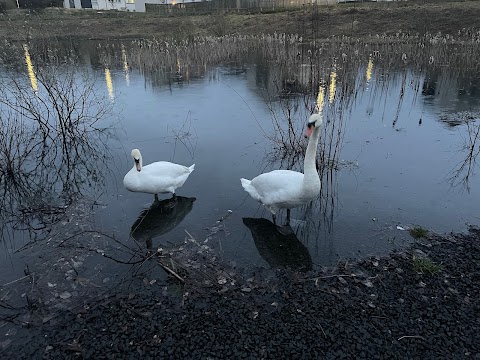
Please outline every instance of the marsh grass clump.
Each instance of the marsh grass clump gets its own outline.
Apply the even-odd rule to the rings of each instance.
[[[430,258],[426,257],[415,257],[414,255],[413,260],[413,267],[416,272],[423,273],[428,273],[432,275],[436,274],[442,270],[442,266],[443,265],[434,263]]]
[[[409,230],[410,234],[413,238],[418,239],[424,237],[428,234],[428,230],[425,229],[417,226],[418,227],[413,227],[413,228]]]

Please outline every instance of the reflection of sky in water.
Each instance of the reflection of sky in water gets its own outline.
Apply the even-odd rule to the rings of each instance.
[[[258,252],[250,231],[242,222],[242,217],[265,217],[270,219],[270,215],[244,192],[240,184],[240,177],[251,178],[278,165],[267,165],[264,156],[271,151],[271,143],[264,138],[259,128],[273,132],[272,116],[259,87],[268,83],[268,75],[263,74],[260,66],[249,66],[248,70],[228,75],[217,69],[196,80],[161,86],[162,79],[147,78],[129,67],[122,48],[122,66],[119,70],[99,69],[99,80],[121,116],[120,132],[122,148],[112,148],[118,160],[110,169],[113,173],[110,186],[100,201],[107,206],[97,210],[96,223],[104,231],[113,231],[126,238],[142,210],[149,207],[154,195],[131,193],[125,190],[122,183],[124,174],[131,168],[130,150],[136,147],[141,149],[145,164],[160,160],[170,160],[187,166],[196,163],[195,170],[183,187],[178,190],[179,195],[196,198],[194,207],[171,232],[153,240],[153,247],[183,242],[186,230],[200,241],[205,240],[211,226],[231,209],[235,212],[225,221],[226,231],[215,235],[221,240],[224,257],[248,264],[267,264]],[[458,95],[459,83],[446,83],[440,75],[436,76],[430,90],[418,89],[418,94],[407,85],[399,112],[398,107],[402,84],[401,76],[384,79],[375,74],[374,63],[371,57],[361,73],[368,86],[359,94],[351,112],[344,112],[345,132],[340,157],[344,164],[338,172],[333,217],[328,223],[324,219],[317,201],[311,209],[292,210],[292,225],[299,239],[309,250],[314,264],[333,264],[339,258],[359,254],[382,253],[410,238],[407,233],[396,229],[396,225],[418,225],[438,231],[464,230],[466,222],[478,223],[480,214],[479,189],[474,183],[470,193],[451,188],[446,176],[462,159],[461,147],[466,136],[466,125],[450,127],[438,120],[446,113],[478,110],[478,102],[470,96]],[[321,94],[317,94],[317,106],[326,102],[337,101],[339,92],[335,85],[341,81],[333,68],[328,84],[320,86]],[[173,137],[182,127],[190,132],[189,140],[196,145],[188,149]],[[402,83],[410,84],[416,80],[408,73]],[[389,86],[385,89],[380,88],[386,80]]]

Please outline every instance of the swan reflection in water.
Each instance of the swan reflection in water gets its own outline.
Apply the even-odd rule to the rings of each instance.
[[[243,222],[250,230],[258,251],[264,259],[272,268],[277,267],[288,267],[292,269],[303,271],[308,271],[312,269],[312,260],[307,248],[302,244],[295,234],[290,226],[282,226],[281,230],[272,222],[264,218],[243,218]]]
[[[179,225],[188,213],[192,210],[193,202],[197,199],[179,196],[175,196],[177,197],[159,201],[155,200],[148,209],[143,210],[133,225],[132,225],[130,234],[138,243],[145,242],[148,250],[152,248],[152,239],[165,234],[169,232]]]

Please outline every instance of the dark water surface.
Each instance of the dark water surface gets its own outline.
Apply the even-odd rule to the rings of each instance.
[[[115,236],[123,244],[134,247],[133,238],[153,249],[182,243],[188,233],[198,241],[211,239],[224,259],[246,267],[288,265],[307,268],[335,264],[340,258],[383,254],[412,240],[405,228],[419,225],[437,232],[463,231],[467,224],[480,222],[480,189],[475,160],[479,148],[478,137],[480,102],[479,75],[475,66],[452,62],[447,47],[438,52],[442,63],[437,65],[437,50],[414,50],[405,60],[400,49],[359,45],[331,51],[337,56],[319,55],[318,65],[306,52],[293,50],[283,42],[266,54],[261,45],[247,54],[243,47],[226,44],[223,54],[217,54],[213,45],[201,55],[186,54],[178,47],[153,51],[158,44],[133,43],[125,47],[83,43],[76,45],[75,67],[78,74],[94,80],[96,98],[103,99],[110,109],[109,124],[115,134],[100,140],[102,161],[92,161],[91,168],[83,173],[84,183],[74,195],[96,200],[88,219],[89,227]],[[292,121],[298,141],[303,141],[301,131],[317,100],[319,89],[324,95],[323,108],[325,131],[320,140],[319,159],[323,184],[321,196],[308,207],[292,210],[292,231],[286,235],[275,231],[270,214],[246,194],[240,184],[240,177],[251,179],[262,172],[280,168],[303,169],[301,152],[293,155],[275,141],[280,138],[278,125],[288,134],[288,118]],[[140,148],[145,163],[166,160],[189,166],[195,162],[195,169],[183,187],[178,189],[179,201],[153,204],[153,195],[128,192],[122,185],[123,177],[133,165],[130,155],[131,148]],[[0,270],[3,283],[19,278],[32,259],[12,252],[31,241],[32,231],[16,231],[9,225],[3,227],[4,237]],[[28,84],[28,67],[24,64],[13,74]],[[5,181],[1,192],[13,191]],[[295,245],[280,246],[288,240]],[[161,195],[162,201],[171,195]]]

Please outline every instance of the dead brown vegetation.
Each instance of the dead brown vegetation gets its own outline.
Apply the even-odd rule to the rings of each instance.
[[[345,35],[358,38],[384,34],[393,36],[398,32],[407,33],[411,35],[440,32],[454,36],[463,29],[475,29],[478,25],[479,1],[459,2],[408,2],[346,4],[331,6],[321,6],[267,13],[242,13],[182,16],[164,16],[145,13],[130,13],[124,12],[51,9],[42,12],[10,11],[0,17],[0,37],[11,40],[25,40],[32,36],[51,36],[101,39],[186,37],[198,35],[218,35],[218,18],[222,16],[222,33],[246,35],[279,33],[298,34],[308,39],[316,38],[323,39]]]

